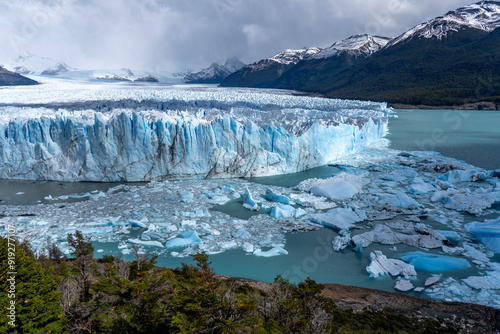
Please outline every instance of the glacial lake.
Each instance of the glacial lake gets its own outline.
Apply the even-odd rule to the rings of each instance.
[[[266,258],[249,255],[241,250],[232,250],[209,256],[215,271],[219,274],[270,282],[279,274],[295,283],[309,277],[321,283],[338,283],[392,291],[396,280],[388,276],[374,279],[369,277],[365,269],[370,263],[369,255],[372,250],[381,250],[388,257],[397,258],[404,252],[417,250],[401,244],[396,247],[372,244],[360,254],[347,250],[336,253],[332,251],[331,241],[338,234],[332,230],[324,228],[317,231],[302,233],[287,233],[286,238],[286,249],[289,255]],[[437,151],[443,154],[486,169],[500,169],[500,112],[490,111],[409,110],[397,111],[398,118],[390,118],[389,131],[390,148],[405,151]],[[9,181],[3,180],[0,183],[0,204],[24,205],[37,203],[49,195],[54,197],[65,195],[109,189],[114,184],[53,182]],[[325,166],[317,169],[291,175],[249,179],[250,181],[268,185],[291,187],[308,178],[326,178],[341,172],[338,167]],[[158,260],[158,264],[168,267],[177,267],[184,263],[192,263],[190,258],[179,258],[168,256],[161,256]],[[116,243],[103,243],[95,242],[96,256],[104,254],[120,254]],[[446,273],[457,280],[478,274],[478,269],[474,266],[470,269]],[[250,216],[249,212],[237,204],[223,211],[237,218],[242,218]],[[421,274],[413,284],[420,287],[429,274]],[[464,223],[478,220],[477,217],[465,215]],[[432,222],[422,221],[437,229],[441,227]],[[500,263],[500,256],[496,255],[490,260]],[[132,255],[124,255],[125,259],[132,259]],[[74,201],[83,200],[76,198],[68,198]],[[495,216],[478,218],[483,220]],[[420,296],[426,295],[411,292]]]

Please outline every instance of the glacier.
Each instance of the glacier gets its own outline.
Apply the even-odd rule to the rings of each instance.
[[[60,180],[65,181],[145,181],[189,177],[236,177],[287,174],[325,165],[356,152],[379,141],[387,132],[388,109],[385,104],[364,102],[333,100],[252,90],[237,91],[229,89],[178,88],[171,86],[151,88],[123,86],[127,89],[113,89],[89,84],[81,87],[75,84],[62,88],[50,81],[44,90],[35,89],[28,92],[24,89],[0,90],[0,163],[0,179]]]

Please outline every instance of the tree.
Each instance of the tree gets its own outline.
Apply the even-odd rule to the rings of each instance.
[[[63,333],[67,319],[63,315],[63,311],[59,301],[58,283],[52,275],[50,269],[43,269],[32,253],[26,250],[25,245],[0,237],[0,276],[4,277],[0,281],[0,291],[2,291],[2,298],[0,298],[0,309],[6,310],[14,300],[15,316],[14,328],[8,323],[12,320],[5,316],[6,312],[0,317],[0,333]],[[7,255],[14,248],[14,262],[13,269],[9,265]],[[17,274],[7,274],[13,271]]]
[[[67,241],[71,250],[72,250],[71,255],[75,257],[75,258],[79,258],[83,256],[92,255],[93,257],[94,248],[90,241],[92,237],[84,237],[81,231],[76,230],[74,234],[70,233],[68,234]]]

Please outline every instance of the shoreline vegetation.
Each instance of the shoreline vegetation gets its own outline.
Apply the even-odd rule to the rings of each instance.
[[[500,310],[478,305],[436,301],[395,293],[335,284],[318,284],[309,278],[295,286],[278,275],[273,284],[216,275],[210,265],[208,255],[203,253],[192,255],[197,266],[183,264],[181,268],[169,269],[156,266],[156,256],[142,253],[134,246],[134,260],[129,262],[110,255],[97,259],[93,255],[94,249],[89,238],[76,231],[67,238],[72,257],[67,259],[57,245],[48,238],[40,254],[34,254],[28,242],[15,243],[16,286],[15,305],[15,327],[10,326],[7,316],[0,317],[0,332],[19,333],[205,333],[470,333],[490,333],[500,330]],[[13,241],[0,237],[2,279],[0,283],[2,291],[10,289],[4,275],[8,272],[7,247]],[[0,298],[0,307],[6,308],[10,298]]]

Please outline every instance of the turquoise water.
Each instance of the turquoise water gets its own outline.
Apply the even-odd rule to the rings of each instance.
[[[437,151],[447,156],[462,160],[479,167],[490,170],[500,169],[500,111],[422,110],[397,110],[398,118],[390,120],[389,125],[390,133],[387,138],[391,141],[391,148],[401,150]]]

